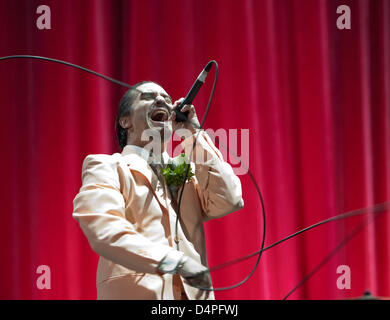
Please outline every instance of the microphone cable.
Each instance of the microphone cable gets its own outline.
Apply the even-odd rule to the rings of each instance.
[[[303,233],[319,226],[330,222],[339,220],[360,215],[368,214],[371,209],[373,213],[380,213],[389,209],[390,205],[390,201],[377,204],[371,206],[353,210],[351,211],[345,212],[327,219],[320,221],[314,224],[304,228],[288,236],[287,236],[264,248],[263,248],[262,252],[268,250],[282,243]],[[211,268],[210,267],[210,272],[216,271],[230,266],[235,264],[249,259],[259,254],[260,250],[252,253],[224,263]]]
[[[10,55],[12,56],[8,56],[0,57],[0,62],[1,60],[16,59],[34,59],[41,60],[58,63],[78,69],[87,72],[116,84],[127,88],[140,91],[128,84],[123,82],[104,75],[100,73],[94,71],[78,65],[74,64],[61,60],[45,57],[41,56],[29,55]]]
[[[292,294],[307,281],[317,272],[345,245],[369,224],[378,216],[376,216],[370,221],[369,217],[362,222],[355,228],[343,239],[339,242],[335,248],[333,248],[331,252],[318,264],[299,281],[283,298],[282,300],[286,300]]]

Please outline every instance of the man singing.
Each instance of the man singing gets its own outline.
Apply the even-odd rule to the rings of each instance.
[[[194,107],[190,104],[183,107],[182,112],[189,111],[187,122],[177,122],[175,110],[182,100],[176,101],[173,105],[170,97],[162,87],[152,81],[138,83],[124,94],[120,102],[116,123],[117,138],[123,153],[89,155],[85,158],[82,168],[82,187],[73,202],[74,207],[73,216],[79,223],[93,250],[100,255],[97,273],[97,299],[214,299],[214,292],[198,288],[211,288],[211,279],[208,270],[204,235],[203,222],[226,215],[244,207],[240,181],[205,131],[198,132],[199,124]],[[170,161],[165,147],[173,131],[184,139],[181,143],[187,157],[191,159],[195,175],[186,182],[181,202],[179,221],[176,235],[177,196],[164,178],[162,171]],[[192,144],[198,136],[194,149]]]

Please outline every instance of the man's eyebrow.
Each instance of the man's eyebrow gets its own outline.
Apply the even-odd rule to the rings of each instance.
[[[153,91],[140,91],[141,95],[156,95],[157,93]]]
[[[142,91],[141,94],[141,96],[148,95],[153,95],[155,96],[159,93],[155,91]],[[168,94],[164,93],[160,93],[162,96],[170,98],[172,100],[170,96]]]
[[[170,99],[172,102],[172,97],[171,99],[170,95],[164,93],[161,95]]]

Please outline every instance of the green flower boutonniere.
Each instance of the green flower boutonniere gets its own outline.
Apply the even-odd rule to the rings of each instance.
[[[169,187],[173,187],[176,189],[181,185],[182,185],[185,175],[189,161],[186,155],[183,153],[177,157],[173,159],[168,163],[167,167],[162,169],[162,173]],[[191,166],[190,166],[186,181],[191,180],[194,175]]]

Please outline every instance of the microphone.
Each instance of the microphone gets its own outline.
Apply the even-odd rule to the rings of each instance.
[[[202,71],[197,78],[195,82],[185,98],[178,107],[174,110],[176,114],[176,121],[179,122],[186,122],[188,119],[188,115],[189,111],[184,112],[181,112],[181,109],[187,104],[191,104],[195,97],[198,92],[205,81],[207,75],[211,68],[213,62],[211,60]]]

